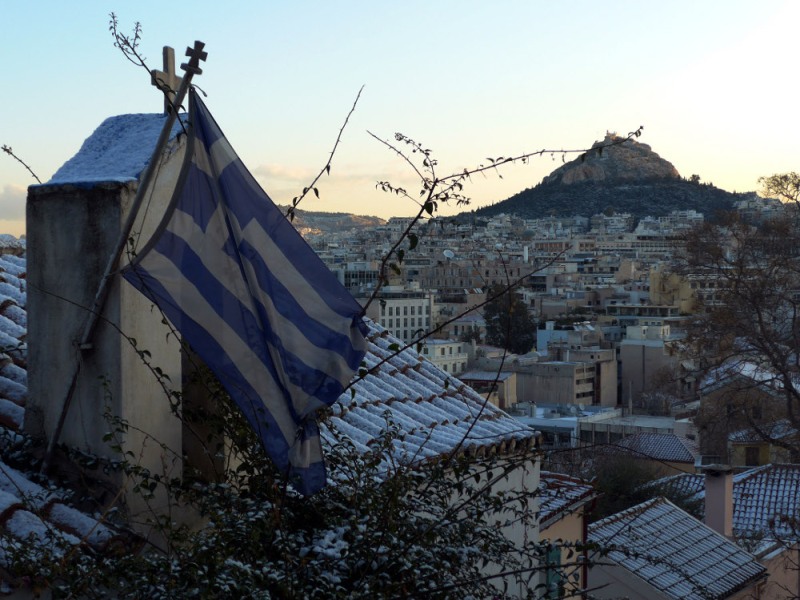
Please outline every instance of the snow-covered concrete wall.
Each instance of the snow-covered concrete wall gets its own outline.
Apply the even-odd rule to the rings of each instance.
[[[80,375],[59,441],[101,457],[120,458],[103,436],[112,429],[105,412],[129,422],[131,426],[124,438],[123,450],[134,452],[135,460],[155,473],[178,475],[181,468],[181,424],[171,413],[167,397],[139,353],[146,350],[150,361],[179,385],[181,378],[181,360],[178,342],[147,299],[115,273],[112,279],[109,296],[94,336],[92,351],[80,352],[76,347],[107,263],[119,239],[123,223],[135,195],[139,175],[153,149],[163,119],[156,115],[130,115],[106,121],[86,142],[80,152],[47,183],[29,188],[27,207],[28,281],[29,402],[24,429],[36,435],[52,436],[80,354]],[[158,179],[141,212],[146,218],[135,225],[133,232],[141,232],[140,247],[161,219],[180,170],[182,146],[178,145],[160,167]],[[176,453],[165,453],[157,443],[164,443]],[[129,508],[135,512],[138,508],[130,497]]]

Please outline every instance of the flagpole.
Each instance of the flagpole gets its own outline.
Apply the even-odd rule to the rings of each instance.
[[[108,262],[94,298],[93,304],[89,312],[78,346],[79,352],[68,391],[62,401],[58,422],[50,438],[40,471],[45,475],[49,469],[54,451],[59,438],[75,391],[81,363],[81,354],[93,349],[92,338],[98,321],[103,311],[108,295],[110,282],[122,253],[128,242],[128,238],[146,194],[155,174],[161,156],[169,140],[179,109],[188,90],[193,76],[203,74],[198,62],[207,60],[207,53],[203,51],[204,43],[196,40],[193,47],[187,47],[186,54],[190,62],[181,64],[181,69],[186,73],[181,79],[181,83],[173,101],[153,152],[139,183],[135,197],[122,228],[117,244]],[[169,97],[170,90],[165,90],[165,97]]]

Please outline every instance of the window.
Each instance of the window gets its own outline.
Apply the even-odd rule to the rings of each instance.
[[[404,306],[403,309],[403,315],[406,316],[408,315],[408,306]]]
[[[393,308],[391,305],[388,310],[389,317],[393,315]]]
[[[415,306],[411,306],[411,314],[412,316],[415,315],[415,311],[416,307]]]
[[[564,586],[561,569],[561,551],[559,547],[551,546],[546,553],[545,560],[546,569],[545,574],[545,580],[546,586],[545,590],[546,598],[551,599],[563,598],[564,594]]]
[[[749,446],[745,448],[745,466],[759,466],[759,447],[755,446]]]
[[[440,353],[443,357],[445,354],[445,349],[443,348],[439,349],[442,351]]]

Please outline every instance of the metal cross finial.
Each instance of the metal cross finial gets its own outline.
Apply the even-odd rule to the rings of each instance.
[[[169,114],[176,102],[176,95],[180,95],[180,101],[183,97],[178,93],[183,82],[183,77],[179,77],[175,71],[175,57],[173,48],[166,46],[163,49],[163,71],[151,70],[151,83],[164,93],[164,113]],[[186,56],[190,58],[189,63],[181,63],[181,69],[191,75],[198,75],[203,73],[199,67],[199,62],[207,59],[207,53],[203,51],[204,43],[199,41],[195,41],[194,47],[187,47]]]
[[[166,46],[163,49],[163,71],[153,69],[151,72],[151,83],[164,93],[164,113],[169,114],[182,80],[182,77],[178,76],[175,71],[175,56],[173,48]]]

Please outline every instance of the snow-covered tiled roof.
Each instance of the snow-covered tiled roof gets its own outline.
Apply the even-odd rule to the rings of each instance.
[[[539,498],[540,504],[539,521],[543,530],[562,516],[573,512],[597,496],[594,487],[577,478],[568,475],[546,471],[541,471],[540,476]]]
[[[728,440],[733,443],[743,443],[764,442],[764,435],[769,436],[770,439],[776,440],[798,435],[798,430],[786,419],[782,419],[771,423],[765,424],[760,426],[761,433],[751,428],[746,428],[729,434]]]
[[[398,460],[422,460],[439,456],[457,449],[463,452],[488,453],[525,449],[533,440],[533,431],[487,402],[473,390],[411,349],[395,354],[394,348],[403,344],[371,321],[366,368],[376,367],[362,379],[355,377],[352,392],[348,390],[333,407],[331,421],[362,450],[385,428],[387,415],[403,431],[395,446]],[[66,491],[40,484],[37,475],[27,475],[0,460],[0,532],[10,540],[32,536],[49,546],[53,533],[69,544],[86,544],[100,550],[119,538],[111,527],[65,504]],[[27,387],[26,365],[26,263],[24,258],[0,254],[0,406],[0,440],[17,440],[24,422]],[[5,555],[0,545],[0,568]]]
[[[736,536],[751,538],[762,538],[765,542],[776,539],[791,539],[796,540],[800,537],[797,525],[800,521],[800,464],[785,464],[783,465],[769,465],[747,471],[734,478],[733,494],[734,498],[733,529]]]
[[[699,454],[699,448],[695,442],[684,437],[670,433],[660,433],[644,432],[627,436],[609,447],[610,451],[629,455],[635,458],[643,458],[667,462],[694,463],[696,458]]]
[[[744,541],[760,540],[764,548],[777,540],[799,540],[797,527],[791,524],[800,522],[800,464],[777,464],[757,467],[733,475],[733,508],[732,523],[734,536]],[[704,474],[682,474],[657,480],[647,486],[671,497],[682,498],[689,502],[699,502],[705,499]]]
[[[700,383],[699,389],[705,395],[721,388],[737,380],[743,381],[749,387],[760,390],[771,395],[780,395],[784,389],[784,380],[771,370],[756,362],[742,358],[735,358],[724,364],[710,371]],[[795,379],[791,384],[796,388],[800,388],[800,381]]]
[[[675,499],[688,499],[693,498],[699,493],[704,491],[704,475],[696,473],[680,473],[675,475],[664,477],[656,480],[648,484],[644,487],[664,496]]]
[[[70,545],[87,544],[97,549],[106,548],[111,541],[119,539],[113,530],[91,517],[65,504],[63,498],[65,491],[44,486],[0,460],[0,531],[11,544],[14,539],[27,539],[30,535],[52,549],[54,535]],[[2,253],[0,257],[0,444],[13,444],[23,424],[27,397],[27,348],[25,342],[27,323],[25,307],[26,299],[26,277],[25,258]],[[0,565],[5,566],[5,548],[0,544]]]
[[[701,600],[709,598],[724,598],[764,577],[767,570],[752,556],[664,498],[656,498],[592,524],[589,529],[589,540],[605,547],[614,547],[607,557],[672,598],[684,600]]]
[[[376,323],[369,321],[368,347],[365,363],[370,373],[363,378],[356,377],[350,390],[346,391],[332,407],[331,422],[338,431],[346,434],[360,450],[367,452],[370,443],[385,429],[387,416],[396,423],[404,434],[396,443],[397,459],[402,461],[431,459],[458,449],[465,452],[506,451],[526,446],[533,441],[534,431],[486,401],[481,395],[410,348],[398,353],[393,349],[404,345]],[[329,434],[323,433],[323,438],[330,440]]]

